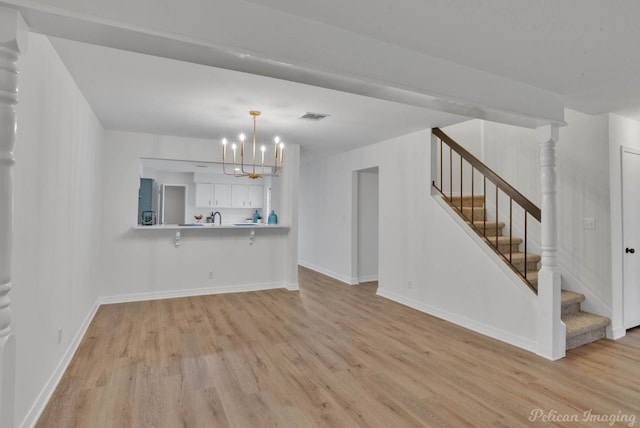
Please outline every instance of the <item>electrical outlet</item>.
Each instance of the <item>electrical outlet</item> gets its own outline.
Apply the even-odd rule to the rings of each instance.
[[[214,279],[214,275],[213,271],[210,271],[209,274],[209,279]]]
[[[591,218],[584,218],[584,229],[594,229],[596,228],[596,224],[595,219]]]
[[[412,287],[413,285],[411,280],[410,279],[407,283],[407,287],[408,289],[412,289]]]
[[[58,328],[58,343],[59,345],[62,341],[62,332],[63,334],[62,328]]]

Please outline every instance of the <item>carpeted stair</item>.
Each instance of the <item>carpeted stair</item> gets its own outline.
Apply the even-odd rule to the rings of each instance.
[[[505,223],[485,220],[484,198],[481,194],[474,196],[453,196],[450,200],[447,196],[445,199],[466,222],[471,227],[496,251],[503,255],[507,260],[511,260],[512,267],[524,277],[526,264],[526,280],[522,278],[533,290],[537,291],[538,275],[540,256],[535,254],[521,252],[522,242],[521,238],[512,237],[510,242],[509,236],[502,236]],[[567,350],[604,338],[606,334],[606,329],[611,321],[607,318],[581,310],[581,302],[585,300],[585,296],[574,292],[562,290],[562,302],[561,317],[566,326],[566,346]]]
[[[582,311],[580,307],[581,303],[586,298],[583,294],[562,290],[562,313],[561,317],[566,326],[566,348],[567,350],[605,338],[606,334],[606,329],[610,323],[609,318],[587,312]]]

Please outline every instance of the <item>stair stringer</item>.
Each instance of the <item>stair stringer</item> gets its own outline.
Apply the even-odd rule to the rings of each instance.
[[[473,241],[475,245],[462,244],[482,254],[493,263],[486,264],[504,275],[508,283],[512,284],[511,291],[511,296],[518,296],[519,304],[523,304],[529,308],[530,313],[514,315],[514,325],[521,321],[523,317],[530,317],[535,326],[538,310],[538,300],[536,295],[510,267],[504,261],[499,255],[495,253],[477,233],[469,227],[461,217],[450,211],[453,209],[443,200],[440,194],[432,194],[430,200],[440,205],[442,218],[434,221],[436,225],[440,221],[450,221],[454,223],[456,229],[462,232]],[[461,313],[453,313],[434,306],[393,293],[389,293],[380,287],[378,294],[382,296],[430,314],[526,350],[533,353],[537,353],[538,347],[535,330],[530,337],[519,336],[495,326],[477,322]],[[469,244],[469,241],[461,237],[464,242]]]

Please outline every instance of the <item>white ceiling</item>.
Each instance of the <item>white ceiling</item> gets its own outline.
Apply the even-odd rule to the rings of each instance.
[[[300,144],[306,158],[331,154],[425,128],[453,123],[464,118],[426,108],[462,100],[468,89],[472,116],[482,117],[483,111],[474,109],[473,87],[481,87],[489,74],[503,79],[484,92],[511,85],[524,92],[497,94],[494,99],[508,104],[532,87],[557,95],[566,106],[591,114],[615,112],[640,120],[640,2],[587,0],[540,1],[488,0],[404,0],[369,0],[305,2],[294,0],[237,0],[232,3],[213,0],[205,3],[189,0],[182,6],[168,0],[140,1],[140,8],[124,10],[112,3],[65,0],[70,12],[54,8],[56,0],[11,1],[20,5],[33,31],[157,54],[158,57],[53,38],[52,42],[105,127],[154,133],[216,139],[250,129],[249,109],[261,109],[257,132],[266,138],[277,132],[287,141]],[[430,92],[401,85],[417,76],[418,80],[446,83],[434,68],[434,74],[421,74],[432,65],[443,65],[442,70],[454,70],[460,83],[469,85],[461,93],[442,98],[424,98]],[[376,81],[378,70],[364,71],[361,81],[351,72],[370,63],[397,79],[393,82]],[[395,50],[402,52],[398,58],[414,61],[414,74],[399,75],[402,65],[389,64]],[[307,111],[332,115],[318,124],[296,119]],[[230,69],[257,72],[261,76],[212,67],[212,63]],[[319,86],[305,85],[263,76],[277,76]],[[454,105],[450,112],[465,112]],[[374,56],[378,62],[366,62]],[[351,93],[317,87],[340,89]],[[178,61],[158,56],[183,59]]]
[[[305,2],[294,0],[245,0],[252,3],[313,20],[381,41],[545,89],[562,95],[568,106],[593,114],[615,111],[631,111],[640,105],[640,1],[565,0],[561,1],[483,0],[405,0],[401,2],[390,0],[368,0]]]
[[[257,119],[258,141],[271,142],[274,135],[279,135],[284,142],[299,144],[305,160],[337,153],[433,126],[444,126],[466,119],[459,116],[394,102],[266,77],[55,38],[50,38],[53,45],[105,128],[157,134],[210,139],[218,143],[223,137],[234,139],[241,132],[251,135],[252,120],[248,110],[259,110],[263,113]],[[298,119],[307,112],[330,114],[319,122]]]

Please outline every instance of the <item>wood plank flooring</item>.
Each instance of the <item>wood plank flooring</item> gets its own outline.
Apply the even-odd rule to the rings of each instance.
[[[557,426],[584,427],[631,426],[631,419],[640,426],[640,329],[617,341],[603,340],[568,352],[566,359],[552,362],[376,296],[376,283],[348,286],[300,267],[300,292],[277,290],[108,305],[100,307],[68,369],[36,426],[41,427],[338,427],[486,427]],[[528,419],[538,408],[543,414],[533,422]]]

